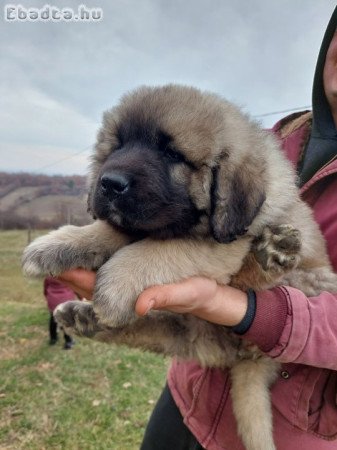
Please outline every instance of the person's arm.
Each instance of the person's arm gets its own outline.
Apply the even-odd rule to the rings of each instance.
[[[255,318],[250,328],[243,337],[255,343],[270,356],[281,362],[292,362],[337,370],[337,323],[336,319],[337,305],[337,294],[325,292],[315,297],[307,297],[298,289],[283,286],[263,292],[257,293],[257,306]]]
[[[255,316],[248,331],[240,336],[259,346],[259,348],[271,357],[281,362],[293,362],[337,370],[337,323],[336,319],[337,305],[337,295],[325,292],[316,297],[307,297],[297,289],[283,286],[262,292],[256,293],[256,311]],[[227,286],[219,286],[213,295],[207,286],[210,280],[202,278],[195,278],[174,285],[156,286],[145,290],[138,299],[136,307],[138,314],[142,315],[150,309],[164,309],[176,312],[189,312],[212,322],[229,326],[237,325],[243,317],[247,308],[246,293]]]
[[[337,323],[336,319],[337,303],[337,295],[325,292],[318,296],[309,298],[297,289],[283,286],[262,292],[256,293],[256,311],[255,316],[248,331],[240,336],[259,346],[261,350],[271,357],[281,362],[294,362],[337,370]],[[205,320],[221,325],[231,327],[239,324],[247,312],[247,294],[230,286],[217,285],[215,281],[200,277],[194,277],[175,284],[154,286],[147,289],[139,296],[136,306],[136,311],[140,316],[144,315],[151,309],[166,310],[178,313],[191,313]],[[95,273],[80,269],[63,274],[60,279],[77,291],[81,290],[84,297],[91,299],[95,281]]]

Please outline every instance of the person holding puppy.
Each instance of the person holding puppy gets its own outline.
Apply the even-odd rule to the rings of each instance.
[[[275,442],[278,450],[293,449],[300,445],[307,450],[322,450],[335,449],[337,445],[337,323],[335,318],[337,313],[337,294],[325,292],[316,297],[307,298],[300,290],[284,286],[257,293],[249,298],[246,293],[232,287],[217,285],[215,281],[204,278],[192,278],[176,284],[152,287],[144,291],[137,300],[136,311],[140,316],[152,309],[194,314],[209,321],[229,327],[243,338],[255,344],[268,356],[282,363],[279,376],[271,389],[272,395]],[[332,265],[337,272],[337,21],[337,7],[327,27],[318,58],[313,87],[313,113],[307,112],[296,113],[283,119],[274,126],[273,131],[279,138],[286,154],[298,170],[302,198],[312,207],[316,219],[326,240]],[[203,448],[211,450],[245,450],[236,431],[230,396],[230,382],[228,372],[220,369],[203,369],[197,363],[174,360],[168,375],[168,382],[152,414],[141,446],[142,450],[183,450]],[[95,281],[95,273],[76,269],[63,274],[61,279],[87,298],[91,297]],[[258,421],[258,417],[251,418]]]

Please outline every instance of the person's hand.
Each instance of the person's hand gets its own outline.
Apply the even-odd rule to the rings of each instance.
[[[90,271],[83,269],[74,269],[63,273],[56,278],[64,284],[71,288],[73,291],[81,297],[91,301],[93,294],[94,288],[96,280],[96,272]]]
[[[142,316],[148,313],[150,309],[157,310],[165,310],[177,313],[189,313],[210,322],[227,326],[235,326],[242,320],[247,310],[248,301],[247,294],[242,291],[229,286],[219,285],[213,280],[201,277],[193,277],[178,283],[172,284],[154,286],[147,289],[138,297],[135,309],[138,315]]]
[[[153,286],[147,289],[141,293],[137,300],[135,309],[137,314],[141,316],[145,315],[150,309],[159,310],[165,310],[177,313],[189,313],[208,321],[219,324],[229,326],[236,326],[243,318],[247,309],[247,294],[239,290],[229,286],[219,285],[213,280],[202,277],[193,277],[178,283]],[[92,298],[96,277],[96,273],[82,269],[75,269],[63,273],[57,278],[81,296],[89,300]]]

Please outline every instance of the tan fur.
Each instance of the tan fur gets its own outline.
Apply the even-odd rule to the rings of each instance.
[[[271,407],[268,388],[277,376],[278,364],[262,355],[259,350],[242,341],[225,328],[203,321],[192,316],[153,312],[143,318],[136,318],[133,307],[138,296],[147,286],[178,281],[191,276],[204,275],[224,284],[230,283],[242,289],[265,289],[282,283],[297,287],[310,296],[325,290],[337,291],[337,282],[329,263],[323,239],[309,209],[300,199],[295,184],[295,174],[290,164],[283,156],[275,139],[252,122],[233,105],[217,96],[186,87],[170,85],[157,88],[142,88],[125,96],[118,106],[105,114],[93,157],[89,180],[91,209],[95,203],[94,198],[104,165],[124,143],[120,135],[122,126],[141,126],[147,131],[148,145],[155,145],[157,128],[172,136],[173,143],[191,164],[170,165],[169,172],[171,182],[182,187],[196,208],[203,211],[198,221],[181,236],[159,239],[151,235],[138,241],[130,232],[125,233],[101,220],[82,228],[68,226],[36,240],[26,249],[23,258],[23,268],[28,275],[37,275],[51,272],[57,274],[72,267],[99,268],[93,304],[70,302],[56,310],[57,321],[77,334],[108,342],[120,343],[186,359],[197,359],[203,366],[231,368],[233,406],[239,433],[247,450],[273,450]],[[110,216],[117,226],[124,223],[118,212]],[[289,248],[283,249],[278,245],[281,240],[289,243]],[[300,231],[302,246],[298,246],[296,230]],[[137,171],[144,170],[137,159]],[[129,167],[125,158],[119,164]]]

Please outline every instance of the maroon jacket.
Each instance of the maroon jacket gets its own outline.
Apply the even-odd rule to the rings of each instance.
[[[278,378],[272,388],[272,398],[275,442],[278,450],[287,450],[299,448],[307,450],[337,450],[337,409],[336,402],[337,378],[337,294],[325,292],[316,297],[308,298],[299,290],[284,286],[257,293],[257,309],[255,319],[245,336],[258,345],[269,356],[282,363]],[[184,418],[184,422],[204,447],[210,450],[245,450],[236,432],[236,423],[232,412],[228,372],[216,369],[203,369],[195,362],[180,362],[174,360],[168,378],[169,388]],[[306,183],[301,190],[302,197],[313,209],[315,217],[327,242],[328,250],[332,265],[337,273],[337,158],[327,164]],[[279,123],[273,130],[282,140],[283,147],[289,159],[296,165],[301,150],[306,143],[309,135],[310,118],[304,116],[307,121],[296,120],[291,123],[292,128],[285,138]],[[272,341],[272,347],[267,348]]]
[[[47,276],[44,281],[44,294],[46,298],[48,307],[52,313],[56,307],[60,304],[70,300],[74,300],[78,298],[75,293],[69,288],[56,279],[50,276]]]

